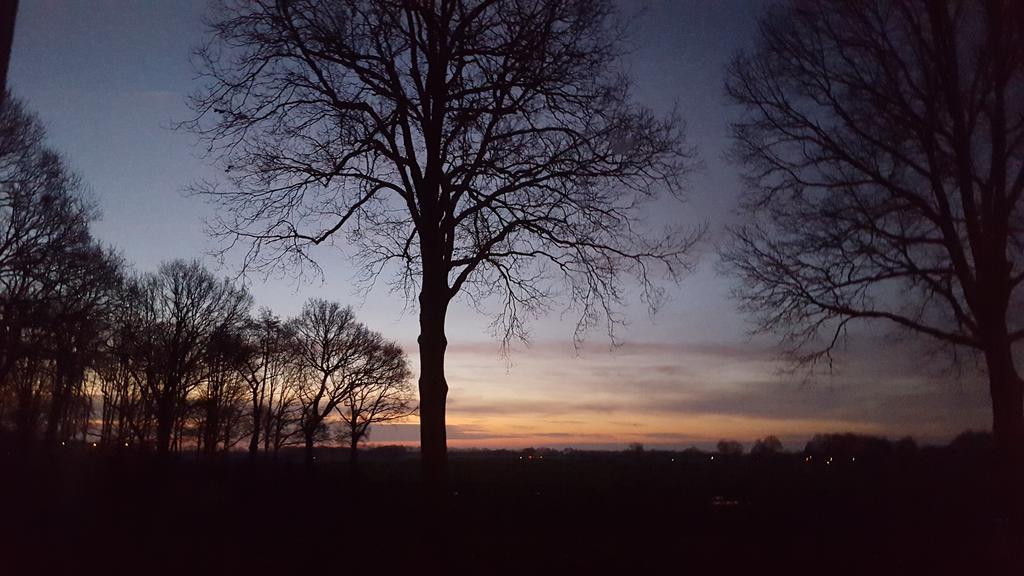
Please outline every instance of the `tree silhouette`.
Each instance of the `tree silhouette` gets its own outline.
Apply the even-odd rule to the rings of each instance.
[[[301,414],[301,406],[299,400],[298,370],[295,365],[286,360],[283,377],[271,380],[267,395],[264,428],[264,452],[271,451],[276,456],[282,447],[291,443],[300,432]]]
[[[1024,336],[1021,308],[1024,171],[1024,5],[1013,1],[939,2],[920,0],[787,2],[764,16],[755,50],[734,60],[727,85],[729,96],[747,111],[734,126],[737,158],[745,165],[750,188],[744,204],[753,222],[736,230],[733,245],[724,252],[725,263],[743,280],[737,296],[763,330],[781,333],[805,362],[827,358],[853,320],[881,320],[982,356],[992,397],[993,422],[1004,487],[1020,485],[1024,440],[1024,396],[1012,349]]]
[[[244,406],[250,391],[250,384],[245,378],[247,349],[242,332],[249,318],[245,317],[238,321],[218,326],[206,344],[203,365],[204,372],[196,400],[199,410],[197,426],[199,447],[206,455],[213,455],[220,448],[226,451],[242,437],[238,431],[238,423],[244,411]]]
[[[91,409],[82,410],[82,402],[89,402],[90,394],[85,388],[87,376],[101,361],[103,341],[108,332],[107,324],[111,309],[116,301],[116,292],[122,280],[122,261],[118,256],[96,244],[90,236],[84,236],[79,243],[64,245],[51,261],[46,273],[49,285],[45,297],[44,316],[46,340],[40,349],[51,359],[53,365],[45,439],[50,442],[73,437],[80,428],[88,423]]]
[[[780,440],[776,436],[770,435],[756,441],[751,449],[751,454],[757,456],[769,455],[781,453],[783,450],[783,446]]]
[[[255,456],[258,452],[262,433],[266,440],[263,446],[268,447],[271,427],[271,417],[275,399],[282,400],[283,396],[276,398],[285,388],[283,381],[287,375],[290,356],[289,346],[291,342],[287,331],[279,318],[268,309],[262,308],[254,319],[247,323],[244,333],[245,347],[239,369],[249,389],[251,404],[251,423],[250,440],[248,448],[250,456]]]
[[[350,444],[350,460],[353,473],[357,472],[358,445],[368,437],[372,425],[404,419],[415,413],[416,407],[414,390],[411,384],[411,375],[403,350],[395,343],[385,341],[378,333],[371,333],[370,340],[365,347],[364,356],[359,372],[355,374],[343,399],[335,408],[345,426],[344,436]]]
[[[744,447],[740,442],[722,439],[716,444],[717,451],[722,455],[731,457],[743,455]]]
[[[143,359],[141,355],[145,322],[142,303],[143,293],[141,281],[136,275],[124,279],[114,294],[115,305],[111,307],[107,317],[106,345],[102,359],[95,369],[100,384],[99,393],[101,404],[99,439],[104,443],[140,442],[148,438],[148,403],[144,394],[146,390],[142,385],[145,372]]]
[[[77,430],[82,414],[76,407],[85,398],[83,382],[86,369],[95,361],[106,293],[116,283],[121,261],[97,245],[88,230],[97,213],[82,194],[79,179],[69,171],[60,156],[44,144],[45,133],[38,119],[7,93],[0,102],[0,416],[8,415],[26,445],[35,437],[44,414],[48,417],[45,434],[53,440],[64,425]]]
[[[209,377],[206,368],[211,341],[244,321],[251,305],[251,296],[243,289],[237,288],[226,279],[219,281],[197,262],[179,261],[162,264],[156,273],[145,278],[143,288],[145,296],[144,305],[148,323],[144,328],[146,334],[143,353],[146,357],[143,382],[153,406],[156,425],[156,445],[158,453],[167,454],[175,438],[180,440],[190,399],[189,395]]]
[[[226,279],[219,280],[196,262],[175,261],[163,265],[155,272],[125,278],[113,292],[113,303],[106,308],[103,355],[93,368],[97,395],[101,400],[99,436],[103,444],[155,446],[159,453],[191,446],[208,455],[231,449],[247,438],[250,455],[257,452],[262,442],[263,451],[276,453],[296,437],[300,422],[299,395],[302,372],[296,358],[298,346],[288,326],[264,308],[255,318],[248,316],[252,297]]]
[[[307,301],[298,317],[290,321],[289,330],[294,336],[299,379],[298,398],[301,410],[300,426],[305,444],[305,462],[308,469],[313,465],[315,440],[327,433],[326,419],[343,401],[349,392],[355,378],[359,378],[372,337],[370,331],[356,320],[352,310],[337,303],[315,298]]]
[[[661,294],[652,281],[653,265],[675,278],[696,235],[670,230],[663,235],[648,234],[637,222],[641,203],[663,191],[679,194],[681,176],[691,167],[692,151],[683,147],[679,123],[673,116],[662,119],[630,102],[629,83],[617,62],[620,43],[611,0],[468,1],[385,2],[294,0],[239,2],[218,2],[209,42],[195,53],[205,86],[191,99],[196,119],[186,124],[202,136],[224,166],[230,185],[198,188],[223,209],[211,228],[231,246],[244,246],[244,268],[265,271],[317,267],[310,248],[343,238],[356,245],[370,284],[386,269],[398,272],[393,289],[418,294],[421,446],[425,477],[435,484],[443,478],[446,461],[445,409],[448,386],[444,372],[446,311],[456,294],[465,294],[474,305],[497,304],[495,330],[505,340],[526,336],[524,322],[543,309],[559,282],[580,316],[577,334],[605,319],[611,331],[625,273],[639,277],[645,298],[653,305]]]

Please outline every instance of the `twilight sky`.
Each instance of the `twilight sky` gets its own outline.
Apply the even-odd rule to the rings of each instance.
[[[723,97],[722,73],[732,55],[751,41],[762,2],[754,0],[650,0],[638,15],[625,61],[635,80],[635,98],[652,109],[666,111],[675,104],[688,123],[690,143],[698,146],[705,168],[691,178],[688,204],[666,201],[656,207],[659,216],[686,223],[708,222],[711,234],[697,271],[670,292],[669,300],[652,320],[640,304],[627,310],[628,325],[618,333],[623,346],[611,350],[605,335],[596,331],[578,352],[572,346],[573,316],[556,314],[533,324],[531,345],[517,347],[507,362],[488,330],[488,319],[457,300],[448,319],[449,442],[450,446],[552,446],[609,447],[631,442],[678,447],[711,445],[723,437],[748,442],[768,434],[778,435],[789,448],[798,448],[813,433],[851,431],[943,441],[967,428],[989,428],[988,392],[967,366],[959,378],[914,342],[893,342],[890,331],[862,328],[838,359],[834,373],[809,380],[781,374],[772,338],[749,338],[746,324],[728,297],[731,282],[715,273],[713,245],[730,219],[740,186],[733,167],[723,158],[731,109]],[[21,0],[8,85],[45,121],[52,144],[84,179],[104,216],[94,228],[99,239],[117,247],[138,270],[150,270],[169,258],[200,258],[222,275],[237,272],[230,261],[221,269],[206,253],[215,246],[204,234],[203,220],[211,211],[202,201],[181,192],[194,180],[218,178],[218,170],[201,157],[193,136],[170,128],[188,115],[184,97],[195,87],[188,51],[204,38],[205,0]],[[296,313],[309,296],[320,296],[351,304],[366,324],[403,344],[415,366],[416,315],[382,285],[365,297],[354,292],[344,248],[324,248],[315,253],[326,275],[300,282],[292,278],[249,279],[256,301],[284,316]],[[370,439],[378,444],[418,439],[415,423],[378,429]],[[636,14],[642,3],[622,2],[625,14]]]

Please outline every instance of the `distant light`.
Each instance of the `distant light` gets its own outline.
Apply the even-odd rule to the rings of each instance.
[[[62,441],[61,444],[61,446],[66,446],[66,442],[64,441]]]
[[[129,443],[127,442],[125,442],[124,445],[125,447],[129,447]]]
[[[97,447],[97,443],[96,442],[92,442],[94,443],[91,443],[92,448],[93,447]]]
[[[710,460],[714,460],[714,458],[716,457],[712,456],[711,455]]]
[[[673,458],[672,457],[671,462],[675,462],[675,458]]]
[[[855,457],[851,457],[851,462],[855,462],[856,460],[856,458]]]
[[[523,458],[523,456],[519,456],[519,460],[522,460]]]

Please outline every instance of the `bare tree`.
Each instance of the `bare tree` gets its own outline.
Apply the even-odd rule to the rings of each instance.
[[[282,380],[287,374],[289,359],[289,339],[288,334],[279,318],[268,309],[264,308],[259,311],[258,316],[247,324],[245,331],[245,345],[246,349],[239,368],[249,388],[251,404],[251,429],[248,450],[252,458],[258,453],[261,436],[269,427],[268,417],[277,394],[284,391]]]
[[[289,357],[281,377],[270,381],[267,394],[265,415],[263,427],[264,433],[264,452],[272,450],[275,458],[281,448],[294,442],[301,432],[301,406],[299,392],[302,388],[299,384],[301,371],[295,362]]]
[[[300,314],[289,323],[289,328],[295,338],[296,360],[299,364],[298,400],[301,407],[301,428],[305,445],[305,461],[307,468],[311,468],[314,461],[314,445],[316,440],[327,433],[326,419],[344,399],[348,393],[354,378],[358,377],[363,366],[368,345],[371,341],[371,333],[356,320],[352,310],[337,303],[313,298],[305,304]]]
[[[80,243],[63,246],[59,254],[47,268],[47,282],[50,286],[46,291],[44,309],[46,342],[42,349],[54,364],[45,437],[48,441],[75,436],[81,426],[75,424],[82,419],[82,405],[90,400],[85,387],[87,377],[100,363],[102,341],[107,335],[107,324],[122,276],[122,261],[117,255],[98,246],[91,237],[85,236]],[[84,420],[88,421],[89,415],[87,410]]]
[[[737,294],[763,330],[781,333],[805,362],[828,358],[854,320],[880,320],[963,350],[976,351],[987,369],[1002,482],[1019,494],[1024,444],[1024,396],[1013,350],[1024,337],[1021,291],[1024,225],[1024,3],[1006,0],[940,2],[929,0],[818,0],[785,3],[764,16],[755,50],[736,59],[730,71],[727,92],[747,112],[734,126],[737,158],[746,166],[750,189],[744,203],[753,221],[735,231],[735,241],[724,255],[726,264],[743,280]]]
[[[55,389],[53,375],[55,350],[51,336],[55,315],[68,300],[60,297],[75,289],[67,281],[75,277],[77,287],[88,286],[91,279],[73,273],[97,248],[89,233],[89,224],[97,215],[82,195],[79,179],[68,170],[61,158],[44,144],[45,133],[38,119],[27,111],[20,102],[5,93],[0,104],[0,397],[5,400],[0,409],[8,415],[26,442],[35,435],[47,400],[56,400],[57,408],[66,403],[64,394]],[[51,424],[56,425],[58,417],[51,413]],[[70,368],[63,361],[60,368]]]
[[[196,63],[206,85],[191,100],[197,117],[187,125],[204,137],[224,166],[231,184],[198,189],[223,209],[211,228],[231,246],[244,246],[244,267],[260,270],[317,268],[310,248],[342,238],[356,245],[371,284],[385,268],[399,271],[392,288],[418,295],[421,447],[425,477],[436,484],[443,478],[446,460],[445,318],[451,300],[461,292],[475,305],[496,304],[495,331],[505,340],[526,337],[525,322],[561,289],[580,315],[576,336],[604,319],[611,331],[625,273],[638,276],[645,299],[653,306],[661,295],[650,275],[659,269],[674,279],[686,264],[684,257],[697,236],[673,230],[655,236],[638,223],[643,201],[663,192],[679,195],[681,176],[691,167],[692,151],[683,146],[680,125],[675,116],[662,119],[630,102],[629,82],[618,63],[620,32],[614,25],[612,0],[533,0],[526,2],[479,0],[382,1],[263,0],[255,2],[218,1],[209,43],[196,52]]]
[[[267,414],[266,423],[264,430],[264,452],[272,452],[275,459],[282,447],[294,444],[301,435],[301,408],[297,392],[299,387],[287,386],[280,390],[274,401],[268,405],[270,409]]]
[[[235,322],[217,327],[205,346],[204,375],[195,400],[198,405],[198,446],[206,455],[212,455],[220,449],[225,451],[237,443],[240,437],[236,432],[241,414],[248,413],[244,408],[251,387],[245,376],[248,352],[242,331],[249,318],[242,318]]]
[[[149,319],[150,349],[143,351],[147,356],[145,385],[148,389],[147,395],[154,404],[156,424],[156,445],[158,453],[167,454],[176,438],[179,445],[185,422],[184,414],[189,407],[189,394],[204,381],[208,348],[212,339],[227,327],[241,323],[247,316],[252,297],[244,290],[233,285],[226,279],[219,281],[197,262],[172,261],[161,265],[157,273],[148,277],[145,285]]]
[[[396,343],[385,341],[379,333],[371,333],[358,371],[354,373],[347,391],[336,410],[345,426],[344,438],[348,440],[350,448],[350,460],[352,471],[356,473],[359,444],[369,436],[371,426],[407,418],[416,412],[415,393],[411,380],[411,374],[404,352]]]
[[[108,329],[104,358],[97,368],[102,406],[100,439],[106,443],[145,442],[150,439],[153,426],[153,403],[149,397],[150,387],[146,386],[147,378],[155,376],[155,322],[151,314],[152,308],[148,303],[144,277],[134,275],[124,279],[115,296],[116,303],[107,317]]]

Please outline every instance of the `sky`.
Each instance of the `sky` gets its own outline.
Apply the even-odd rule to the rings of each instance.
[[[724,226],[737,220],[734,210],[741,185],[726,157],[729,119],[738,112],[723,98],[723,71],[734,54],[751,43],[763,2],[752,0],[652,0],[646,3],[622,1],[622,13],[636,17],[622,57],[639,103],[662,113],[675,107],[687,122],[689,143],[698,147],[704,167],[689,179],[687,202],[667,201],[656,206],[660,217],[687,225],[709,224],[709,233],[696,270],[677,286],[669,286],[667,303],[652,317],[634,297],[615,346],[598,330],[579,347],[573,346],[574,317],[556,312],[532,324],[530,343],[515,346],[507,359],[488,330],[489,318],[456,299],[448,318],[449,445],[453,447],[552,447],[611,448],[635,442],[664,447],[710,446],[725,437],[747,443],[771,433],[796,450],[812,435],[827,432],[858,432],[898,437],[911,434],[924,442],[944,442],[964,430],[991,426],[987,390],[970,366],[956,374],[923,346],[877,327],[857,327],[848,347],[838,355],[832,372],[808,377],[788,373],[771,336],[750,336],[750,326],[730,298],[731,280],[715,272],[715,244],[723,240]],[[202,155],[193,135],[172,128],[187,117],[186,96],[197,87],[188,53],[205,37],[206,0],[21,0],[8,83],[46,125],[50,142],[82,177],[104,217],[93,226],[97,238],[118,248],[135,269],[147,271],[172,258],[199,258],[221,275],[235,275],[238,270],[230,259],[222,265],[208,255],[218,245],[204,233],[204,219],[213,216],[212,207],[184,192],[192,182],[219,178],[220,170]],[[365,324],[402,344],[416,366],[416,314],[382,286],[368,294],[357,293],[343,247],[319,249],[312,254],[324,268],[323,278],[248,278],[256,302],[284,316],[296,314],[305,300],[316,295],[352,305]],[[415,422],[374,430],[371,443],[415,442],[418,436]]]

